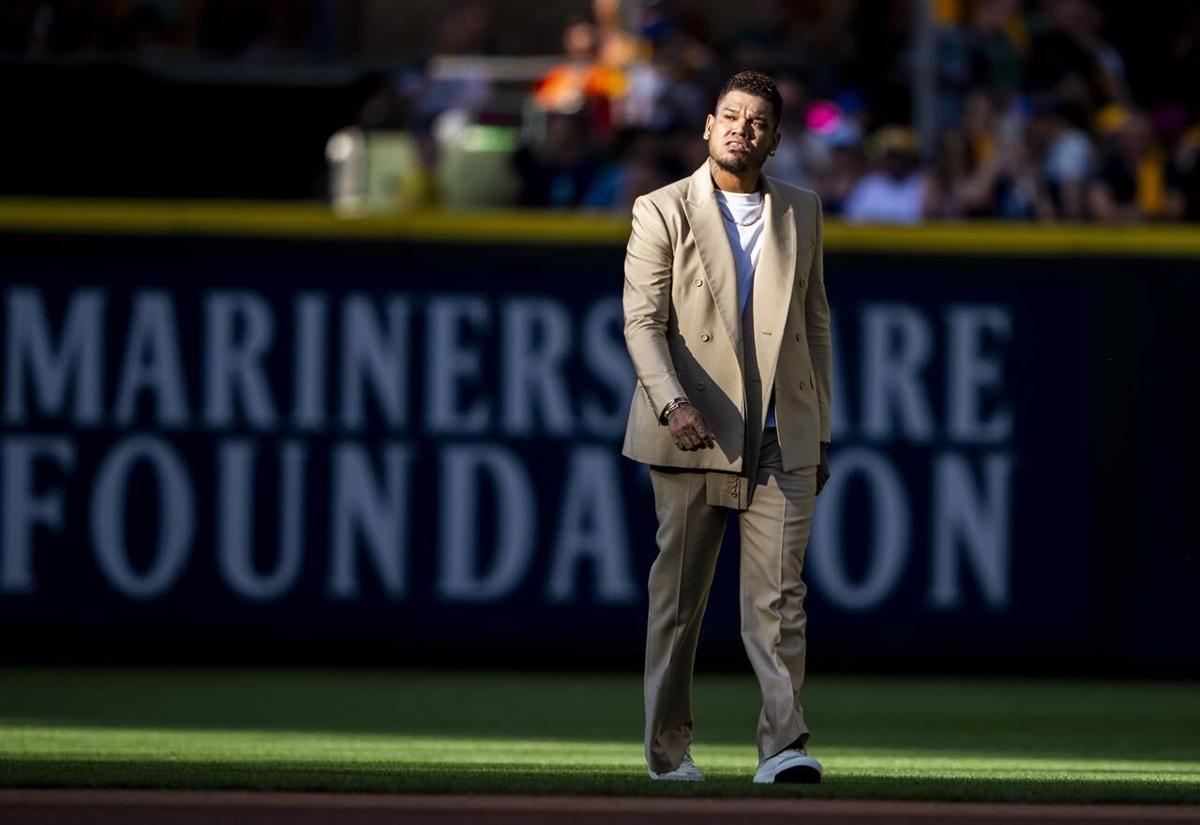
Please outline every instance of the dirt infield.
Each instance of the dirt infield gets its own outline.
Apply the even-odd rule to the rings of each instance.
[[[0,820],[7,825],[140,825],[279,824],[298,825],[378,825],[398,823],[409,825],[549,825],[554,822],[578,825],[619,822],[623,825],[660,825],[666,817],[685,816],[688,825],[742,822],[762,818],[771,822],[842,825],[900,825],[910,823],[989,825],[1056,825],[1062,823],[1200,823],[1200,806],[1050,805],[833,800],[805,800],[485,796],[451,796],[104,790],[0,790]]]

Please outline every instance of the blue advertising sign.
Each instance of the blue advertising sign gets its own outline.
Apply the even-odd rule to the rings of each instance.
[[[653,503],[646,470],[618,456],[633,380],[621,333],[621,248],[608,245],[549,246],[206,237],[16,236],[7,239],[0,323],[3,434],[0,438],[0,621],[20,630],[9,657],[90,655],[351,658],[399,664],[541,662],[556,666],[638,665],[643,651],[646,574],[655,552]],[[1148,655],[1133,635],[1113,646],[1114,528],[1136,529],[1111,512],[1106,479],[1126,465],[1113,455],[1128,399],[1112,400],[1110,283],[1085,261],[856,253],[826,257],[835,346],[832,479],[820,497],[807,559],[812,663],[818,667],[1104,665],[1119,661],[1197,662],[1175,644]],[[722,554],[702,643],[701,664],[739,662],[735,534]]]

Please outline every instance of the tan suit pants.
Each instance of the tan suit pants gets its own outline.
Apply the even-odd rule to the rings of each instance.
[[[804,678],[806,645],[805,586],[801,576],[814,508],[816,466],[784,473],[775,429],[768,429],[762,439],[749,509],[737,513],[741,537],[740,568],[740,615],[742,640],[761,689],[762,704],[757,733],[759,758],[764,759],[809,736],[798,694]],[[649,607],[644,688],[646,717],[645,744],[648,766],[657,773],[675,769],[693,740],[692,677],[700,627],[730,509],[707,504],[705,473],[667,470],[651,469],[659,528],[656,536],[659,552],[649,575]]]

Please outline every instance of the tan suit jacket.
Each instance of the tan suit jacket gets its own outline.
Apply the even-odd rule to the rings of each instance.
[[[774,387],[778,437],[785,472],[819,463],[819,442],[830,440],[831,361],[830,316],[823,280],[821,208],[816,194],[763,175],[765,235],[752,290],[754,346],[744,346],[735,261],[707,162],[689,177],[636,199],[625,262],[624,333],[637,378],[623,449],[625,456],[648,464],[701,471],[743,472],[747,442],[746,409],[762,411],[754,425],[763,428],[770,394]],[[691,400],[715,435],[716,447],[689,452],[678,449],[659,417],[665,406],[679,396]],[[747,351],[755,358],[748,371],[743,361]],[[758,395],[748,406],[747,392]]]

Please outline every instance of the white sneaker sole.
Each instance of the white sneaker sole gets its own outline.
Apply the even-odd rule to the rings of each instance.
[[[789,758],[770,768],[762,767],[755,774],[753,782],[757,784],[773,784],[777,783],[804,784],[816,784],[822,781],[823,770],[821,764],[815,759],[806,755],[798,755]]]
[[[682,772],[676,770],[674,771],[657,774],[652,771],[648,771],[650,779],[657,781],[698,782],[705,780],[703,773]]]

